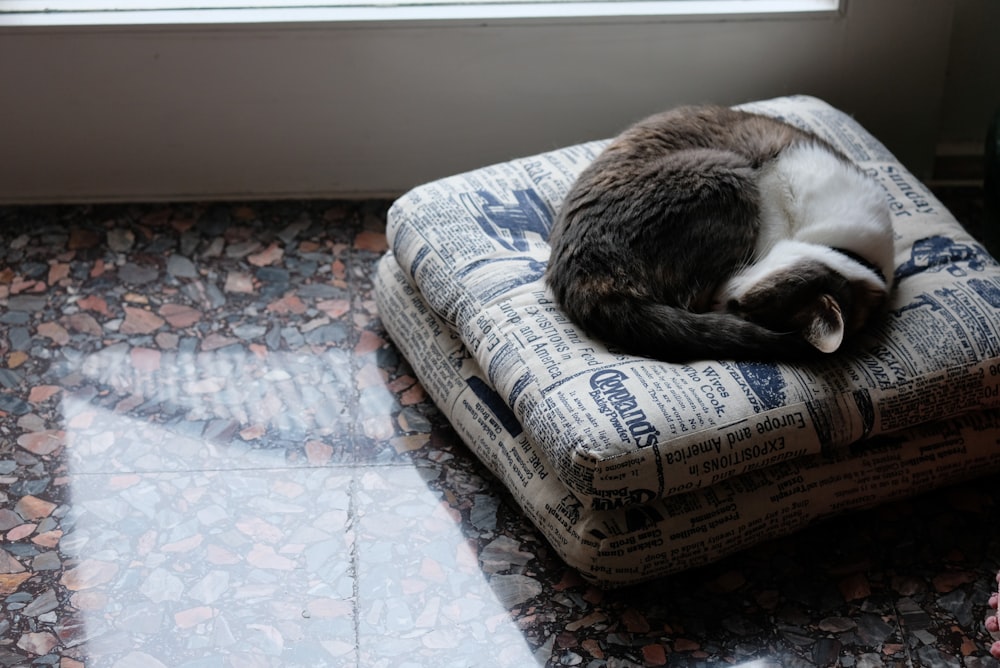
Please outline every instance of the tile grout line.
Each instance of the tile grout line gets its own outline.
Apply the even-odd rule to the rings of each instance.
[[[909,632],[904,617],[900,612],[895,598],[890,601],[891,603],[895,626],[900,638],[900,643],[902,647],[908,668],[914,667],[913,655],[908,640]]]
[[[353,219],[348,226],[352,231],[349,244],[345,258],[345,273],[347,286],[348,314],[353,346],[357,346],[356,335],[356,324],[354,320],[356,288],[355,283],[354,269],[357,237],[363,223],[362,217],[355,211],[351,214]],[[356,417],[361,399],[361,394],[358,388],[357,376],[360,370],[357,357],[352,348],[350,363],[352,375],[350,417],[347,433],[350,451],[350,460],[353,464],[357,464],[359,458],[359,445],[356,430]]]
[[[361,610],[360,601],[360,558],[358,552],[358,532],[360,528],[360,518],[358,514],[359,505],[357,499],[359,484],[356,474],[352,474],[349,484],[349,495],[348,512],[349,530],[351,534],[350,553],[352,580],[352,628],[354,639],[355,667],[361,668],[361,653],[360,640],[361,636],[360,621]]]
[[[348,459],[351,463],[348,494],[348,514],[349,530],[351,535],[349,556],[351,564],[352,584],[352,631],[354,635],[354,666],[361,668],[361,601],[359,539],[360,522],[358,496],[360,484],[358,477],[359,452],[360,448],[357,435],[357,415],[361,400],[357,379],[360,369],[358,360],[352,349],[350,357],[351,375],[351,401],[347,431],[348,444],[350,454]],[[355,270],[356,239],[364,220],[354,210],[349,227],[352,231],[347,251],[344,258],[350,332],[353,346],[357,346],[357,327],[353,317],[355,310],[356,284]]]
[[[345,473],[355,474],[358,470],[386,470],[412,468],[434,468],[434,465],[422,463],[418,460],[404,460],[400,459],[381,462],[336,463],[320,465],[289,465],[277,467],[273,466],[231,467],[208,467],[141,469],[124,469],[108,471],[73,471],[72,475],[83,477],[103,477],[123,475],[151,475],[188,474],[206,472],[219,473],[233,471],[237,472],[286,471],[341,470]]]

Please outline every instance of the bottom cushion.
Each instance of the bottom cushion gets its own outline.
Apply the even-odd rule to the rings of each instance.
[[[873,438],[833,452],[794,459],[732,477],[688,493],[606,509],[595,509],[579,500],[557,476],[543,445],[532,441],[454,331],[436,315],[390,253],[380,261],[376,278],[376,295],[381,318],[387,330],[438,407],[471,450],[509,490],[518,505],[563,559],[594,584],[607,587],[628,585],[709,562],[772,537],[787,534],[826,516],[916,494],[974,476],[1000,471],[1000,410],[978,411]]]

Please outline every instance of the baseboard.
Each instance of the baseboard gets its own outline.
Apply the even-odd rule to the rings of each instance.
[[[965,142],[949,141],[936,144],[932,176],[928,181],[928,185],[946,187],[961,186],[982,187],[985,171],[985,154],[983,142]]]

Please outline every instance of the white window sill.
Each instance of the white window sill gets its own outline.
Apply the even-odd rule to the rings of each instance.
[[[255,3],[251,0],[206,0],[203,8],[190,8],[191,0],[134,0],[116,5],[98,0],[0,0],[0,28],[23,27],[216,25],[237,24],[342,23],[400,21],[432,21],[436,22],[535,19],[646,18],[663,21],[699,19],[718,20],[741,20],[835,16],[842,11],[843,0],[647,0],[612,2],[579,2],[575,1],[535,2],[529,0],[467,3],[419,0],[347,0],[332,7],[329,0],[288,0],[284,5],[266,0]]]

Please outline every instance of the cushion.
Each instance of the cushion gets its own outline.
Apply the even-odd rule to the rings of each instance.
[[[694,565],[835,511],[870,504],[998,468],[995,408],[1000,407],[999,265],[886,149],[849,117],[817,99],[799,96],[744,105],[812,130],[841,148],[886,189],[896,234],[896,283],[887,315],[849,350],[802,365],[706,359],[681,365],[620,354],[587,337],[562,314],[547,294],[543,280],[552,216],[576,176],[607,142],[597,141],[481,169],[418,187],[398,200],[389,211],[387,233],[391,251],[380,265],[376,292],[386,327],[432,396],[476,454],[505,482],[525,511],[568,562],[602,584],[623,584]]]
[[[390,254],[381,260],[376,277],[376,294],[383,323],[429,393],[470,449],[509,490],[512,498],[565,562],[594,584],[609,588],[632,584],[706,563],[764,540],[791,532],[827,515],[909,496],[973,476],[1000,470],[1000,411],[978,411],[860,442],[841,450],[781,462],[687,492],[638,504],[596,509],[586,505],[561,479],[542,448],[530,438],[455,332],[435,314]]]

